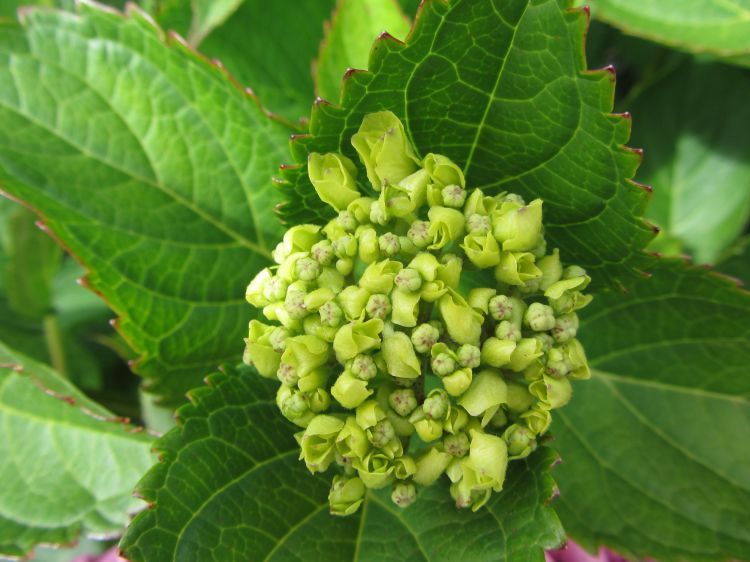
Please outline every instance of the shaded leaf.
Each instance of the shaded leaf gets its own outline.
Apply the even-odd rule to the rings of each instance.
[[[561,490],[560,515],[570,535],[587,546],[605,545],[634,558],[647,556],[660,560],[744,560],[750,558],[750,451],[746,437],[750,432],[750,294],[735,288],[731,282],[707,270],[665,260],[652,265],[653,278],[632,284],[628,295],[614,294],[598,296],[582,318],[580,335],[596,373],[589,383],[578,386],[572,403],[559,413],[555,428],[556,445],[565,462],[554,472]]]
[[[748,288],[750,285],[750,236],[745,236],[737,241],[725,254],[722,259],[717,265],[718,270],[739,280]]]
[[[312,561],[490,560],[543,561],[543,549],[560,545],[564,536],[554,511],[544,504],[553,493],[553,483],[546,471],[555,456],[544,447],[526,461],[512,463],[503,493],[494,494],[487,507],[474,514],[456,510],[445,485],[423,490],[416,503],[402,511],[391,503],[387,489],[370,494],[361,510],[354,516],[339,518],[329,515],[327,498],[330,476],[311,476],[298,458],[299,448],[292,436],[294,429],[279,415],[274,399],[277,384],[243,368],[209,376],[207,386],[192,392],[192,403],[179,409],[180,425],[156,443],[164,461],[152,469],[138,486],[139,493],[154,506],[136,517],[120,544],[130,561],[225,562],[229,560]]]
[[[165,41],[147,17],[133,7],[127,17],[82,2],[78,14],[39,10],[26,13],[22,28],[7,26],[0,30],[0,118],[5,125],[0,132],[0,178],[6,190],[35,207],[56,236],[91,270],[88,282],[120,316],[119,329],[142,358],[135,369],[150,379],[151,390],[175,402],[220,361],[239,359],[250,310],[242,297],[247,282],[268,260],[282,228],[266,215],[277,200],[269,179],[285,151],[288,128],[266,116],[261,108],[218,70],[179,43]]]

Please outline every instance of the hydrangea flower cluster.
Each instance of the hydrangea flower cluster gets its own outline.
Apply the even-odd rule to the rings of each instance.
[[[372,189],[358,182],[357,165],[342,154],[310,154],[309,177],[320,199],[334,208],[339,215],[324,226],[304,224],[290,228],[273,254],[277,266],[262,270],[248,286],[247,299],[269,322],[251,321],[245,357],[262,375],[280,380],[276,401],[284,417],[305,430],[297,434],[302,458],[311,472],[323,472],[333,465],[340,467],[328,495],[333,515],[353,514],[362,503],[367,490],[392,486],[391,499],[402,508],[415,501],[418,486],[429,486],[446,473],[457,506],[478,509],[503,485],[508,461],[528,456],[551,425],[551,410],[565,405],[571,397],[571,380],[590,377],[584,350],[575,338],[578,325],[577,311],[592,298],[582,293],[591,280],[580,266],[563,266],[557,248],[548,254],[543,234],[541,199],[527,202],[511,192],[489,197],[479,189],[468,189],[461,168],[444,155],[428,154],[420,160],[408,141],[402,124],[392,112],[368,114],[352,140]]]

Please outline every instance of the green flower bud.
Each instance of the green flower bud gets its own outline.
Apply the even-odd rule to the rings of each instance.
[[[286,349],[281,357],[282,361],[291,365],[295,368],[298,376],[302,377],[306,375],[314,369],[323,365],[328,361],[330,354],[330,345],[318,337],[310,335],[302,335],[293,337],[287,339]]]
[[[310,421],[301,437],[301,450],[300,459],[304,461],[310,473],[325,472],[335,457],[335,449],[336,439],[345,423],[338,418],[327,415],[317,415]]]
[[[360,319],[365,309],[366,304],[370,296],[370,292],[361,287],[350,285],[344,289],[338,296],[338,302],[346,317],[350,320]]]
[[[283,385],[292,387],[297,385],[299,378],[296,371],[295,367],[287,363],[281,362],[277,370],[276,375],[279,380]]]
[[[347,207],[347,211],[353,215],[356,221],[360,224],[366,223],[369,218],[371,208],[375,201],[369,197],[359,197],[351,202]]]
[[[572,339],[562,344],[560,348],[569,366],[568,378],[575,380],[584,380],[589,379],[591,375],[584,349],[580,342],[576,339]]]
[[[407,256],[413,256],[418,252],[418,248],[414,245],[408,237],[404,235],[399,236],[399,241],[402,255]]]
[[[557,348],[551,348],[548,353],[546,365],[546,371],[550,376],[557,377],[562,377],[568,374],[570,366],[566,359],[563,349]],[[542,377],[538,377],[533,380],[537,380]]]
[[[493,367],[501,367],[507,365],[510,361],[511,356],[517,345],[515,341],[511,340],[501,340],[495,337],[491,337],[486,339],[482,345],[481,354],[481,363]]]
[[[521,414],[521,418],[526,424],[530,431],[536,435],[543,435],[548,429],[551,424],[552,417],[549,410],[534,407]]]
[[[470,445],[469,439],[466,433],[460,432],[454,435],[449,435],[444,438],[443,443],[445,452],[455,457],[463,457],[468,453]]]
[[[346,210],[342,210],[344,211],[340,211],[336,220],[338,224],[344,231],[352,233],[356,230],[359,225],[353,213]]]
[[[286,338],[291,336],[291,332],[287,328],[281,327],[277,327],[270,331],[268,338],[268,343],[271,345],[272,349],[278,353],[282,353],[285,349],[286,345]]]
[[[416,292],[421,288],[422,282],[422,278],[417,270],[410,268],[404,268],[395,276],[395,283],[397,287],[403,291],[410,292]]]
[[[415,204],[409,191],[400,186],[392,185],[387,185],[382,188],[379,200],[384,207],[387,216],[401,218],[412,215],[415,209]]]
[[[542,199],[536,199],[526,206],[519,206],[515,203],[504,203],[492,216],[493,234],[502,245],[504,251],[527,252],[536,246],[541,236],[542,230]]]
[[[276,395],[276,403],[283,416],[288,420],[300,427],[306,427],[315,416],[311,410],[304,394],[288,386],[280,386]]]
[[[308,397],[308,402],[310,405],[310,409],[315,413],[320,413],[328,410],[330,406],[330,396],[326,390],[322,388],[317,388],[309,392]],[[302,383],[311,378],[310,373],[299,381]]]
[[[351,258],[357,255],[358,242],[354,235],[350,234],[346,234],[332,241],[332,248],[336,256],[340,258]]]
[[[432,242],[429,246],[430,249],[441,249],[453,241],[459,239],[465,233],[465,219],[463,214],[460,210],[439,206],[433,206],[428,210],[429,226],[429,234]]]
[[[353,162],[345,156],[331,153],[323,155],[316,153],[311,153],[308,158],[308,175],[319,198],[338,211],[345,209],[349,203],[360,197],[356,184],[357,169]]]
[[[438,341],[440,334],[436,327],[428,323],[423,323],[412,330],[411,337],[411,341],[415,350],[419,353],[428,353],[432,347]]]
[[[268,302],[284,301],[288,287],[288,283],[283,279],[279,277],[273,277],[268,280],[263,289],[263,295]]]
[[[397,479],[404,480],[411,478],[416,473],[417,467],[415,460],[411,456],[403,455],[394,459],[394,474]]]
[[[336,439],[336,449],[339,454],[350,461],[356,458],[363,458],[370,451],[370,444],[364,429],[357,424],[355,417],[348,416],[344,425]]]
[[[350,409],[355,408],[364,402],[374,392],[367,387],[367,382],[356,377],[348,371],[344,371],[339,376],[331,389],[332,396],[344,407]]]
[[[318,287],[328,289],[337,294],[341,292],[344,286],[345,280],[343,275],[335,269],[330,267],[323,267],[321,272],[317,280]]]
[[[442,281],[448,287],[454,289],[458,288],[460,281],[463,263],[462,259],[457,255],[453,253],[446,253],[440,258],[441,265],[437,268],[436,273],[437,280]]]
[[[460,396],[470,387],[473,377],[472,370],[469,368],[462,368],[464,369],[459,369],[446,376],[442,377],[442,382],[445,389],[450,395],[456,397]]]
[[[537,398],[542,406],[548,409],[556,409],[561,407],[568,403],[572,394],[572,388],[569,378],[557,378],[544,375],[542,379],[532,382],[529,386],[529,392]]]
[[[379,250],[377,233],[373,227],[365,227],[358,233],[358,244],[359,258],[365,263],[370,264],[379,258]]]
[[[385,337],[382,344],[382,355],[386,363],[387,372],[391,375],[395,377],[410,379],[417,378],[421,373],[421,366],[409,337],[405,334],[401,332],[396,332]]]
[[[437,184],[440,188],[455,184],[461,188],[465,186],[465,180],[464,175],[460,167],[458,166],[447,157],[442,155],[430,153],[425,156],[423,164],[424,168],[427,172],[433,184]]]
[[[469,234],[480,235],[491,233],[491,220],[488,216],[475,213],[468,216],[466,225],[466,229]]]
[[[417,469],[413,477],[413,481],[417,484],[424,486],[430,486],[443,474],[451,461],[453,457],[449,454],[433,446],[424,452],[416,459]]]
[[[511,340],[517,342],[521,339],[521,332],[520,328],[510,321],[502,320],[497,326],[495,330],[495,335],[498,339],[505,340]]]
[[[385,448],[396,436],[395,430],[389,419],[383,419],[374,426],[369,432],[369,439],[373,446],[377,448]]]
[[[507,295],[498,295],[490,300],[489,305],[489,312],[493,319],[499,321],[508,320],[520,327],[526,308],[525,303],[519,299],[506,296]]]
[[[543,351],[540,341],[534,338],[522,338],[517,344],[511,355],[510,361],[507,367],[516,372],[523,372],[531,363],[539,358],[543,356]]]
[[[297,386],[302,391],[308,393],[318,389],[326,383],[328,378],[328,371],[324,366],[313,370],[301,377],[298,377]]]
[[[418,317],[419,309],[420,293],[407,292],[400,289],[396,289],[391,293],[392,301],[392,309],[391,320],[394,324],[405,327],[412,327],[416,326]]]
[[[458,362],[461,367],[472,369],[478,367],[481,362],[481,352],[478,346],[468,344],[464,344],[457,349],[456,354]]]
[[[304,318],[308,313],[304,301],[307,294],[301,290],[290,288],[287,293],[284,303],[284,309],[290,318],[298,320]]]
[[[501,253],[497,242],[491,233],[471,233],[465,236],[461,246],[464,250],[468,259],[476,266],[481,269],[484,269],[497,266],[500,262]]]
[[[459,185],[451,184],[453,185],[447,185],[441,192],[443,203],[446,206],[456,208],[462,208],[465,202],[467,195],[466,191]]]
[[[392,233],[385,233],[378,238],[378,246],[381,252],[388,257],[392,257],[399,253],[401,249],[401,245],[398,236]]]
[[[394,504],[401,508],[405,508],[411,505],[416,499],[417,494],[415,486],[411,483],[405,482],[397,482],[394,486],[391,495],[391,499]]]
[[[314,312],[319,310],[321,306],[335,298],[335,293],[329,289],[325,288],[318,288],[305,295],[304,302],[305,308],[310,312]]]
[[[328,498],[331,515],[340,516],[347,516],[355,513],[363,502],[366,489],[361,479],[357,477],[352,477],[336,475],[333,480],[331,488],[329,492]]]
[[[504,440],[494,435],[471,429],[470,434],[471,438],[470,443],[469,462],[479,478],[479,484],[483,487],[489,487],[498,493],[502,488],[506,473],[508,458],[508,449]]]
[[[554,343],[554,339],[549,334],[543,333],[535,333],[532,337],[539,341],[541,350],[545,353],[549,351],[552,347]]]
[[[378,318],[373,318],[364,322],[360,321],[354,321],[344,325],[338,330],[333,343],[333,347],[338,361],[342,364],[360,354],[380,346],[380,335],[383,330],[383,321]]]
[[[534,433],[524,425],[514,424],[507,428],[503,435],[503,438],[507,444],[510,459],[518,459],[525,458],[536,449],[537,445]]]
[[[539,287],[542,291],[546,291],[550,286],[560,280],[563,271],[559,255],[559,250],[555,249],[552,254],[543,257],[536,261],[536,265],[542,272],[541,281],[540,279]]]
[[[372,451],[362,459],[355,459],[352,465],[367,488],[374,489],[382,488],[392,483],[394,479],[394,467],[392,459],[385,454],[374,451]]]
[[[485,196],[481,190],[475,189],[468,197],[464,207],[464,212],[465,216],[469,217],[474,214],[485,216],[491,215],[497,206],[497,201],[492,197]]]
[[[447,415],[443,422],[443,428],[447,433],[454,434],[464,429],[469,422],[469,416],[463,408],[455,406],[451,406]]]
[[[269,300],[264,295],[264,290],[265,286],[272,277],[271,271],[267,268],[265,268],[256,275],[247,287],[245,296],[248,303],[255,307],[262,307],[268,304]]]
[[[576,311],[582,309],[590,303],[593,297],[590,295],[586,295],[578,291],[570,291],[562,294],[562,296],[558,298],[548,298],[549,302],[553,309],[558,314],[564,314]]]
[[[279,263],[291,255],[297,253],[306,253],[310,251],[313,245],[321,239],[320,227],[316,225],[303,224],[294,226],[288,230],[285,234],[278,250],[279,254],[283,259],[276,261]]]
[[[430,392],[424,402],[422,407],[426,417],[435,420],[442,420],[445,416],[447,414],[450,403],[447,393],[443,390],[439,389],[435,389]]]
[[[281,354],[274,350],[272,342],[270,340],[275,328],[264,324],[256,320],[252,320],[249,325],[249,336],[246,340],[246,357],[243,358],[246,363],[254,365],[256,369],[262,376],[269,377],[274,377],[281,361]]]
[[[393,288],[395,277],[402,270],[403,266],[400,262],[392,260],[384,260],[369,265],[363,273],[359,281],[359,285],[372,293],[378,293],[389,294]]]
[[[552,329],[555,325],[555,318],[553,309],[549,306],[538,303],[532,303],[527,310],[524,317],[524,324],[535,331],[547,331]]]
[[[491,370],[483,370],[474,377],[470,387],[458,400],[458,404],[464,408],[469,414],[477,418],[482,416],[482,426],[486,425],[502,404],[507,401],[507,385],[499,373]]]
[[[457,344],[465,344],[478,345],[480,337],[483,320],[482,316],[469,306],[467,302],[455,290],[449,290],[446,294],[442,296],[438,302],[438,308],[441,316],[446,326],[449,335]]]
[[[454,372],[457,368],[457,364],[454,353],[450,352],[445,344],[440,344],[440,348],[443,348],[447,351],[438,351],[437,354],[434,350],[432,354],[431,366],[434,373],[439,376],[445,376]],[[435,348],[439,348],[436,344]]]
[[[504,405],[511,413],[517,415],[527,411],[535,401],[535,397],[530,393],[527,386],[517,382],[509,381],[506,382],[507,388],[507,395],[506,402]]]
[[[340,307],[334,301],[329,301],[321,306],[318,311],[322,325],[332,327],[338,327],[343,322],[344,314]]]
[[[409,388],[401,388],[393,391],[388,395],[388,402],[391,408],[401,417],[405,417],[412,413],[417,408],[417,400],[413,389]]]
[[[435,420],[430,418],[424,417],[417,419],[418,415],[424,416],[423,411],[419,410],[408,419],[413,425],[416,432],[422,441],[426,442],[430,442],[440,438],[443,433],[443,424],[441,420]]]
[[[367,176],[374,189],[379,191],[384,184],[397,184],[416,170],[418,162],[410,143],[406,136],[403,125],[396,115],[389,111],[383,111],[366,115],[357,133],[353,135],[351,141],[367,171]]]
[[[519,253],[504,251],[500,253],[500,262],[496,267],[494,271],[496,280],[512,285],[522,286],[530,280],[541,276],[541,271],[534,263],[535,257],[530,253]]]
[[[377,368],[374,360],[371,356],[363,354],[358,354],[351,362],[350,369],[353,375],[365,381],[370,380],[376,376],[377,372]]]
[[[380,421],[386,418],[386,413],[379,403],[374,400],[369,400],[357,407],[356,416],[356,420],[358,425],[365,430],[373,427]]]
[[[430,232],[430,223],[425,221],[417,220],[412,223],[407,233],[408,240],[418,249],[424,249],[433,242],[433,238]]]
[[[576,336],[579,325],[579,321],[578,316],[574,313],[567,313],[556,318],[554,327],[552,329],[552,336],[556,342],[565,342],[572,339]]]
[[[391,313],[391,306],[390,301],[385,294],[373,294],[368,300],[366,307],[367,314],[372,318],[377,318],[383,320]]]

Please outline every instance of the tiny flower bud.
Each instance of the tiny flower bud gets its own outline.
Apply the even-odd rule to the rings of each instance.
[[[380,251],[385,255],[389,257],[395,256],[401,249],[401,245],[398,236],[392,233],[385,233],[378,238],[378,243]]]
[[[514,305],[514,304],[511,298],[505,295],[498,295],[489,299],[488,309],[492,318],[498,321],[510,319]]]
[[[308,159],[308,173],[312,184],[320,199],[338,211],[346,208],[349,203],[360,197],[355,181],[357,170],[353,162],[343,155],[335,154],[322,155],[315,153],[311,153]]]
[[[242,358],[248,364],[252,363],[261,375],[267,377],[273,377],[278,369],[282,355],[273,348],[273,344],[270,339],[274,329],[256,320],[252,320],[249,325],[249,336],[246,341],[247,344],[245,357]]]
[[[416,327],[419,310],[420,293],[412,292],[408,292],[400,289],[396,289],[391,293],[392,303],[392,310],[391,321],[396,325],[404,327]]]
[[[452,184],[453,185],[448,185],[442,189],[441,193],[444,205],[449,207],[460,208],[464,205],[467,195],[466,191],[458,185]]]
[[[470,387],[458,400],[458,404],[464,408],[470,415],[482,418],[482,425],[486,425],[499,408],[500,405],[506,402],[507,398],[507,389],[506,384],[500,374],[492,370],[483,370],[474,377]]]
[[[357,222],[361,224],[366,223],[369,217],[371,208],[375,201],[369,197],[359,197],[351,202],[347,207],[347,211],[352,214]]]
[[[357,286],[349,285],[338,296],[338,303],[347,318],[351,320],[360,318],[364,310],[370,294],[366,289]]]
[[[512,381],[506,382],[507,388],[507,398],[504,406],[511,414],[520,414],[528,410],[535,401],[535,397],[528,391],[528,387],[524,384]]]
[[[385,454],[374,450],[361,459],[355,459],[353,465],[366,487],[372,489],[378,489],[389,485],[394,479],[394,474],[395,467],[391,458]]]
[[[465,187],[465,179],[461,168],[447,157],[443,155],[430,153],[425,156],[423,165],[433,183],[441,187],[456,184],[460,187]]]
[[[385,294],[375,294],[370,296],[365,309],[368,315],[372,318],[378,318],[384,321],[391,311],[391,306],[390,301]]]
[[[425,221],[418,220],[414,221],[407,232],[407,237],[414,246],[419,249],[425,249],[428,245],[432,243],[432,237],[430,234],[430,223]]]
[[[463,457],[468,453],[470,444],[467,434],[463,432],[459,432],[454,435],[449,435],[444,438],[443,443],[445,452],[455,457]]]
[[[494,367],[502,367],[509,363],[511,356],[517,345],[515,341],[511,340],[501,340],[495,337],[491,337],[486,339],[482,345],[481,352],[481,363],[487,365]]]
[[[443,424],[441,420],[434,420],[430,418],[424,417],[420,419],[415,419],[417,413],[424,415],[423,411],[419,410],[410,417],[409,421],[411,421],[417,434],[422,441],[426,442],[430,442],[440,438],[443,433]]]
[[[290,289],[287,293],[284,303],[284,308],[291,319],[301,319],[305,317],[308,312],[305,306],[304,301],[306,294],[302,291]]]
[[[324,326],[336,327],[340,325],[343,321],[344,314],[339,305],[332,301],[329,301],[320,307],[318,311],[321,322]]]
[[[419,353],[428,353],[434,344],[438,341],[440,334],[436,327],[428,323],[424,323],[413,329],[411,335],[411,340],[415,350]]]
[[[245,296],[247,301],[254,307],[261,307],[269,303],[263,294],[265,286],[272,277],[271,269],[265,268],[256,275],[247,287]]]
[[[500,491],[504,483],[508,460],[508,449],[504,440],[497,436],[473,429],[469,431],[471,438],[469,456],[469,463],[476,472],[481,487],[491,488],[495,491]]]
[[[521,419],[523,419],[529,429],[536,435],[543,435],[548,429],[551,424],[551,412],[545,409],[534,407],[521,414]]]
[[[458,362],[461,367],[472,369],[478,367],[481,361],[481,352],[479,347],[469,344],[461,345],[456,352]]]
[[[329,289],[335,294],[337,294],[341,292],[344,286],[345,280],[343,275],[333,267],[323,267],[319,276],[316,280],[318,287]]]
[[[374,392],[367,387],[367,382],[356,377],[348,371],[344,371],[337,379],[331,389],[332,396],[344,407],[350,409],[355,408],[364,402]]]
[[[478,345],[483,321],[483,317],[472,308],[468,304],[455,290],[449,290],[446,294],[442,296],[438,302],[438,308],[441,316],[446,326],[449,335],[457,344],[467,344]]]
[[[529,386],[529,392],[535,396],[546,409],[556,409],[561,407],[568,403],[572,394],[572,387],[569,379],[565,377],[552,377],[544,375],[542,379],[532,382]]]
[[[333,482],[329,493],[328,498],[331,515],[342,516],[346,516],[355,513],[363,502],[366,489],[361,479],[357,477],[350,477],[339,475],[333,477]]]
[[[277,371],[277,377],[281,383],[287,386],[291,387],[296,385],[299,379],[295,367],[287,363],[281,362]]]
[[[370,380],[376,376],[377,372],[377,368],[374,360],[371,355],[359,354],[352,360],[350,370],[355,376],[363,380]]]
[[[463,243],[461,246],[464,250],[468,259],[478,268],[483,269],[497,266],[500,262],[501,257],[501,253],[497,242],[491,233],[471,233],[464,237]]]
[[[546,331],[550,330],[554,327],[556,322],[553,309],[549,306],[538,303],[532,303],[527,310],[524,316],[524,324],[526,325],[535,331]]]
[[[340,212],[336,220],[339,226],[344,230],[348,232],[353,232],[358,228],[358,223],[353,214],[345,210]]]
[[[456,362],[452,356],[447,353],[443,352],[436,355],[432,358],[431,365],[433,372],[437,375],[442,377],[451,374],[456,370],[457,366]]]
[[[543,351],[541,342],[534,338],[523,338],[518,341],[516,346],[511,355],[510,361],[507,367],[513,371],[518,372],[522,372],[533,362],[543,355]]]
[[[286,338],[290,337],[291,333],[289,330],[283,327],[278,327],[273,329],[270,333],[268,337],[268,341],[275,352],[281,353],[285,350],[286,344]]]
[[[478,235],[486,234],[491,232],[491,222],[490,217],[475,213],[469,216],[467,220],[466,227],[468,233]]]
[[[413,481],[418,484],[424,486],[430,486],[443,474],[451,461],[453,457],[447,453],[433,446],[416,458],[417,470],[413,477]]]
[[[473,214],[478,214],[484,216],[489,216],[495,209],[498,203],[495,198],[487,196],[479,189],[474,189],[469,195],[464,207],[464,212],[467,217],[471,216]]]
[[[353,258],[357,253],[357,239],[351,234],[345,234],[332,242],[332,247],[336,256],[340,258]]]
[[[380,335],[383,330],[383,321],[378,318],[373,318],[366,321],[353,321],[339,328],[334,340],[333,345],[337,360],[342,364],[360,354],[380,346]]]
[[[418,252],[418,249],[411,241],[407,236],[399,236],[399,240],[400,248],[401,253],[407,256],[414,255]]]
[[[555,324],[551,332],[554,339],[558,342],[565,342],[575,337],[576,335],[579,324],[578,316],[574,313],[567,313],[556,318]]]
[[[376,293],[389,294],[393,288],[396,276],[402,270],[403,266],[400,262],[386,259],[381,261],[370,264],[365,270],[359,280],[359,285],[372,293]]]
[[[338,418],[327,415],[316,415],[308,424],[301,438],[301,453],[300,458],[304,460],[310,472],[325,472],[335,457],[335,441],[345,423]]]
[[[445,389],[451,396],[457,397],[462,395],[469,387],[473,379],[472,370],[468,368],[462,368],[464,369],[459,369],[448,375],[442,377],[442,382]]]
[[[266,283],[263,289],[263,296],[270,302],[280,301],[285,298],[288,287],[288,283],[283,279],[279,277],[273,277]]]
[[[370,211],[369,219],[373,224],[382,225],[386,225],[390,218],[384,205],[382,201],[378,200],[371,206]]]
[[[408,336],[401,332],[396,332],[385,337],[382,343],[382,355],[385,360],[388,373],[395,377],[411,379],[417,378],[421,373],[421,368],[420,363],[416,355],[412,344]]]
[[[379,250],[376,230],[371,227],[365,227],[360,231],[358,233],[358,246],[359,258],[365,263],[369,264],[375,261],[379,258]]]
[[[409,388],[399,388],[390,393],[388,397],[388,402],[391,408],[400,416],[405,417],[412,413],[417,406],[417,400],[413,389]]]
[[[503,435],[503,438],[507,444],[509,454],[511,459],[519,459],[527,457],[532,452],[536,449],[537,444],[534,433],[524,425],[514,424],[507,428]]]
[[[369,432],[369,439],[373,446],[377,448],[383,448],[396,437],[396,434],[393,426],[387,418],[377,423]]]
[[[498,339],[505,340],[510,340],[518,342],[521,338],[521,330],[513,323],[504,319],[497,326],[495,330],[495,335]]]
[[[281,386],[277,392],[276,399],[276,403],[285,418],[300,427],[306,427],[315,416],[311,410],[304,394],[287,386]]]
[[[500,209],[493,214],[493,236],[502,244],[503,250],[526,252],[534,248],[537,244],[542,232],[542,199],[536,199],[527,206],[518,206],[518,203],[507,202],[502,205]]]
[[[305,308],[310,312],[315,312],[326,303],[333,300],[336,295],[334,292],[326,288],[318,288],[307,294],[306,294],[304,302]]]
[[[312,335],[300,335],[286,339],[286,348],[281,357],[282,361],[295,367],[298,376],[303,377],[309,373],[314,369],[323,365],[327,362],[330,356],[330,345],[320,338]]]
[[[416,270],[409,268],[404,268],[395,276],[395,283],[398,288],[404,291],[410,292],[414,292],[419,290],[422,284],[422,279],[420,275]]]
[[[429,232],[432,242],[429,246],[430,249],[440,249],[463,236],[465,231],[465,217],[461,211],[447,207],[433,206],[428,210],[429,224]]]
[[[394,486],[391,495],[391,499],[394,504],[401,508],[405,508],[411,505],[416,499],[417,493],[414,484],[407,482],[397,482]]]
[[[516,252],[502,251],[500,254],[500,262],[495,268],[494,272],[496,280],[509,284],[509,285],[522,286],[530,280],[541,276],[541,271],[535,264],[533,255],[527,252],[523,253]]]
[[[435,389],[429,393],[422,406],[425,416],[430,419],[437,420],[442,420],[445,416],[447,414],[450,403],[447,393],[443,390],[439,389]]]

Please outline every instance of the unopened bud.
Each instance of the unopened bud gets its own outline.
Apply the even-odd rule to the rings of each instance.
[[[550,330],[554,327],[556,322],[553,309],[550,306],[539,303],[532,303],[527,310],[524,317],[524,323],[535,331],[546,331]]]
[[[470,444],[467,434],[463,432],[459,432],[454,435],[449,435],[444,438],[443,443],[445,452],[455,457],[463,457],[468,453]]]
[[[448,185],[442,189],[441,193],[444,205],[448,207],[459,208],[463,206],[466,200],[467,194],[465,190],[458,185],[452,184],[453,185]]]
[[[407,232],[407,237],[414,245],[417,249],[424,249],[432,242],[432,238],[430,234],[430,224],[429,222],[417,220],[418,221],[414,221]]]
[[[456,370],[457,366],[456,362],[452,356],[446,352],[442,352],[432,358],[431,365],[433,372],[439,376],[443,376],[451,374]]]
[[[390,393],[388,397],[388,402],[392,409],[400,416],[405,417],[412,413],[417,406],[417,400],[413,389],[409,388],[399,388]]]
[[[411,336],[411,340],[415,350],[419,353],[428,353],[434,344],[438,341],[440,334],[436,327],[428,323],[424,323],[413,329]]]
[[[296,272],[298,279],[305,281],[312,281],[316,279],[320,273],[320,264],[315,260],[311,258],[301,258],[296,263]]]
[[[521,338],[521,331],[518,326],[511,322],[503,319],[497,326],[495,330],[495,335],[498,339],[505,340],[510,340],[518,342]]]
[[[374,294],[369,297],[365,310],[370,317],[385,320],[391,311],[391,302],[385,294]]]
[[[418,271],[410,268],[404,268],[395,276],[395,283],[398,288],[404,291],[411,292],[415,292],[419,290],[422,284],[422,279]]]
[[[565,342],[575,337],[576,335],[579,324],[578,316],[574,313],[567,313],[556,318],[555,324],[552,330],[552,337],[558,342]]]
[[[387,418],[378,422],[370,431],[370,436],[369,434],[370,441],[374,447],[381,448],[385,447],[396,436],[394,428],[390,421]]]
[[[321,322],[324,326],[337,327],[343,322],[343,312],[339,305],[332,301],[329,301],[320,307],[318,311]]]
[[[431,391],[425,400],[422,407],[426,417],[435,420],[440,420],[444,418],[447,413],[450,402],[447,393],[443,390],[438,389]]]
[[[387,257],[392,257],[399,253],[401,246],[398,236],[392,233],[385,233],[378,238],[378,243],[380,251]]]
[[[329,492],[328,498],[331,515],[342,516],[346,516],[355,513],[363,502],[366,489],[364,484],[360,478],[336,475],[333,480],[331,488]]]
[[[377,368],[374,360],[371,355],[359,354],[352,360],[350,370],[355,376],[363,380],[370,380],[376,376],[377,372]]]
[[[472,369],[478,367],[481,361],[481,352],[479,347],[469,344],[461,345],[456,352],[458,363],[463,367]]]
[[[394,504],[401,508],[405,508],[412,504],[416,499],[417,493],[414,484],[407,482],[397,482],[394,486],[391,496],[391,499]]]
[[[347,211],[340,211],[338,216],[336,220],[339,226],[344,230],[351,233],[355,231],[358,225],[357,221],[353,214]]]
[[[297,372],[295,367],[287,363],[281,362],[277,371],[277,377],[285,386],[289,386],[291,387],[296,385],[299,379]]]

